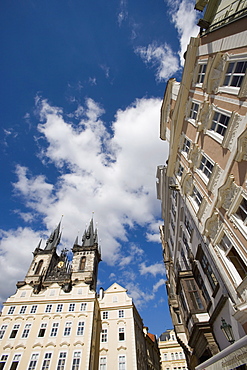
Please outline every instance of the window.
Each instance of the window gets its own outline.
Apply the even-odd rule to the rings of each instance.
[[[119,341],[124,341],[125,339],[125,331],[123,327],[121,328],[119,328]]]
[[[27,338],[29,334],[31,328],[31,324],[29,323],[27,323],[24,328],[22,335],[22,338]]]
[[[181,360],[182,359],[184,358],[183,353],[184,352],[179,352],[179,356]]]
[[[194,102],[192,102],[190,110],[189,117],[190,118],[194,120],[196,120],[199,109],[199,104]]]
[[[125,355],[120,355],[119,358],[119,363],[118,370],[126,370],[126,359]]]
[[[86,311],[87,305],[87,303],[81,303],[80,311],[81,310],[82,311]]]
[[[52,308],[52,306],[53,305],[50,304],[46,305],[45,313],[46,312],[48,312],[46,313],[51,312]]]
[[[107,329],[102,329],[101,336],[101,342],[107,342]]]
[[[1,356],[0,363],[0,370],[2,370],[4,367],[7,361],[8,357],[9,356],[4,354]]]
[[[20,297],[25,297],[26,295],[26,291],[22,291]]]
[[[168,360],[168,356],[167,353],[164,353],[164,360],[167,361]]]
[[[24,314],[26,311],[27,306],[22,306],[19,313],[22,314]]]
[[[184,168],[180,163],[179,165],[177,173],[177,176],[180,177],[182,176]]]
[[[86,261],[86,257],[81,257],[80,263],[79,270],[84,270],[85,268]]]
[[[184,220],[184,224],[190,236],[192,235],[192,228],[189,220],[187,216],[185,214]]]
[[[78,322],[77,333],[77,335],[83,335],[84,333],[84,322]]]
[[[241,61],[237,62],[230,62],[228,65],[223,84],[223,86],[227,86],[240,87],[245,75],[247,66],[247,61]]]
[[[174,360],[174,353],[171,353],[171,359]]]
[[[200,64],[199,67],[199,69],[196,83],[201,84],[203,84],[205,76],[207,64]]]
[[[236,249],[233,246],[231,242],[227,236],[225,234],[220,243],[221,248],[225,251],[226,251],[226,255],[227,257],[231,262],[237,272],[241,278],[242,279],[244,279],[247,273],[247,267],[244,261],[240,256]]]
[[[4,335],[7,328],[7,325],[2,325],[0,331],[0,339],[2,339]]]
[[[50,336],[52,337],[56,337],[57,335],[59,324],[60,323],[54,323],[53,322],[51,331]]]
[[[39,274],[41,270],[41,268],[43,264],[43,260],[40,260],[38,263],[35,273],[35,275]]]
[[[195,186],[193,188],[192,197],[194,201],[195,201],[198,206],[199,207],[202,201],[202,196],[198,190],[197,190]]]
[[[207,304],[211,301],[209,294],[204,283],[204,279],[203,281],[201,274],[198,273],[196,276],[196,280],[202,292],[204,298]]]
[[[21,354],[15,354],[11,365],[10,370],[16,370],[20,360],[21,356]],[[1,370],[1,366],[0,368]]]
[[[119,316],[118,314],[119,318],[124,318],[124,310],[119,310]]]
[[[208,179],[209,179],[213,169],[214,165],[214,164],[209,158],[204,155],[202,155],[201,162],[199,168],[200,172],[201,170],[203,174],[205,174]]]
[[[56,310],[56,312],[62,312],[63,306],[63,304],[58,304]]]
[[[102,315],[103,319],[108,319],[108,312],[106,311],[104,311]]]
[[[245,225],[247,225],[247,199],[245,198],[243,198],[235,214],[241,221]]]
[[[67,352],[60,352],[58,362],[57,369],[55,370],[65,370],[65,364],[66,360]]]
[[[72,366],[72,370],[79,370],[80,360],[81,356],[81,352],[74,352]]]
[[[65,323],[64,336],[69,336],[71,332],[72,322],[67,322]]]
[[[13,327],[12,331],[9,338],[15,338],[18,332],[20,325],[21,324],[15,324]]]
[[[190,252],[189,244],[185,234],[183,231],[182,238],[184,245],[185,246],[188,253]]]
[[[69,303],[69,311],[72,312],[75,310],[75,303],[71,303],[70,305]]]
[[[42,323],[38,334],[38,337],[44,337],[47,325],[47,323]]]
[[[203,270],[207,277],[212,288],[214,289],[217,285],[218,283],[214,273],[210,264],[206,256],[205,257],[204,253],[201,259],[201,263]]]
[[[99,369],[102,370],[106,370],[107,360],[106,356],[102,356],[104,357],[100,357],[100,365]]]
[[[200,311],[204,309],[204,306],[202,301],[196,284],[193,278],[189,279],[184,279],[182,284],[184,288],[186,296],[187,296],[189,305],[192,310]]]
[[[191,141],[186,138],[185,137],[183,146],[182,151],[188,153],[190,149],[191,145]]]
[[[37,309],[37,305],[33,305],[31,308],[30,313],[34,313],[32,314],[36,313]]]
[[[39,354],[35,353],[36,354],[32,354],[28,369],[29,370],[35,370],[35,369],[38,359]]]
[[[211,130],[219,134],[219,135],[224,136],[227,129],[230,118],[230,117],[218,112],[215,112],[212,121]]]
[[[42,365],[42,369],[40,370],[48,370],[49,368],[52,355],[52,353],[45,353],[44,360]]]
[[[8,314],[13,314],[15,309],[15,306],[11,306],[8,311]]]

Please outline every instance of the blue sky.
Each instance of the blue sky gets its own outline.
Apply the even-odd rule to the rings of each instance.
[[[127,288],[151,333],[158,335],[171,326],[164,284],[166,279],[159,240],[160,204],[156,197],[155,180],[156,166],[166,163],[168,144],[159,140],[159,113],[167,79],[174,76],[180,81],[182,71],[183,55],[190,37],[198,33],[196,22],[200,15],[194,9],[194,0],[147,0],[143,1],[111,0],[94,0],[89,2],[74,0],[43,0],[9,1],[3,0],[0,5],[1,81],[1,191],[0,195],[1,205],[0,298],[3,302],[15,289],[15,283],[24,277],[39,239],[43,237],[43,246],[47,237],[63,216],[63,234],[61,247],[71,248],[77,235],[81,236],[94,211],[94,223],[98,229],[103,260],[99,268],[99,285],[106,289],[115,281]]]

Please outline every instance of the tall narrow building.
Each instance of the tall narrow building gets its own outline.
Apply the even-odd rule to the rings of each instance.
[[[157,349],[156,357],[152,363],[147,350],[149,348],[143,328],[143,322],[126,290],[116,283],[105,291],[101,288],[99,296],[96,291],[98,267],[101,258],[101,254],[98,244],[97,230],[95,230],[92,219],[89,226],[85,231],[81,243],[76,239],[72,249],[73,259],[69,261],[68,250],[64,249],[59,255],[57,249],[61,236],[60,225],[52,232],[43,250],[40,243],[33,253],[33,259],[24,280],[17,283],[17,291],[3,305],[2,314],[0,318],[0,369],[55,370],[103,370],[114,368],[121,370],[145,370],[151,361],[150,369],[159,370],[159,359],[157,343],[153,342]]]

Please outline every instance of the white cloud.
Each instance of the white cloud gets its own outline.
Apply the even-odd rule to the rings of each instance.
[[[152,265],[148,266],[147,267],[145,263],[141,263],[139,266],[140,270],[140,274],[143,275],[150,274],[154,276],[156,276],[158,274],[165,274],[165,268],[163,263],[156,263]]]
[[[120,10],[118,14],[118,23],[121,28],[122,23],[128,16],[127,5],[127,1],[125,0],[120,0]]]
[[[155,298],[155,294],[152,292],[145,291],[145,292],[140,288],[139,284],[133,283],[135,282],[131,282],[126,284],[126,288],[128,291],[128,296],[129,294],[132,298],[136,307],[139,309],[145,305],[146,303]]]
[[[113,264],[122,259],[123,264],[131,263],[134,257],[136,261],[143,252],[140,247],[131,244],[128,250],[121,251],[120,242],[128,240],[127,228],[134,228],[135,224],[147,227],[155,223],[155,217],[160,214],[160,205],[156,198],[155,183],[155,175],[157,163],[161,163],[167,154],[167,145],[159,140],[159,119],[161,99],[140,99],[124,110],[118,111],[112,124],[113,136],[110,137],[105,124],[100,117],[104,111],[93,99],[87,99],[84,106],[72,114],[78,119],[78,124],[73,124],[66,121],[61,108],[52,106],[45,100],[37,99],[37,108],[41,121],[38,126],[38,130],[44,140],[39,140],[39,145],[43,142],[41,149],[42,162],[54,164],[58,172],[53,172],[57,177],[52,185],[43,174],[34,175],[26,167],[18,165],[16,168],[17,182],[13,184],[16,193],[22,197],[28,210],[20,210],[20,216],[28,220],[24,213],[31,213],[35,216],[41,216],[44,222],[44,228],[43,232],[50,233],[63,215],[63,239],[68,249],[72,246],[79,227],[81,235],[94,210],[99,230],[99,235],[102,242],[102,254],[104,261]]]
[[[186,50],[190,40],[190,37],[196,37],[199,32],[199,28],[197,25],[198,14],[194,8],[195,2],[194,0],[168,0],[168,4],[170,9],[170,13],[172,17],[172,21],[177,29],[179,35],[180,47],[180,53],[179,51],[181,65],[185,64],[183,56]]]
[[[161,81],[166,80],[179,70],[179,63],[178,59],[176,55],[172,50],[170,46],[166,43],[159,45],[154,42],[146,47],[140,47],[136,48],[135,52],[140,55],[143,60],[147,63],[151,63],[156,69],[156,77],[157,81]]]
[[[157,292],[160,287],[166,284],[166,280],[164,279],[160,279],[153,287],[153,291],[154,293]]]

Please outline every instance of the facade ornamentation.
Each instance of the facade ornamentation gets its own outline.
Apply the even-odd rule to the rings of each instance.
[[[235,141],[236,134],[241,121],[242,121],[242,116],[234,112],[233,112],[229,123],[228,126],[228,128],[225,135],[223,140],[222,145],[223,148],[227,148],[230,150],[232,150],[232,146]]]
[[[205,235],[207,236],[212,240],[215,238],[220,228],[221,224],[221,223],[218,212],[216,210],[211,217],[205,222]]]
[[[201,156],[200,148],[199,148],[198,144],[196,144],[194,143],[190,152],[188,158],[190,162],[190,167],[198,167],[200,162]]]
[[[198,119],[199,123],[198,126],[198,130],[200,131],[204,130],[208,128],[208,123],[209,123],[212,111],[212,105],[207,101],[205,101],[202,106],[200,111]]]
[[[208,87],[207,92],[210,93],[217,93],[220,85],[222,74],[225,68],[225,66],[228,56],[227,54],[219,53],[215,55],[215,57],[212,64],[211,70],[209,74],[208,81]]]
[[[215,163],[210,177],[209,181],[207,185],[208,190],[210,191],[214,189],[218,182],[221,175],[223,171],[222,168],[217,164],[219,163]]]
[[[185,175],[182,185],[183,190],[184,194],[189,195],[192,193],[193,187],[193,182],[192,175],[188,173],[188,174]]]
[[[223,207],[225,210],[229,210],[230,207],[234,198],[235,198],[237,191],[238,193],[238,188],[239,188],[234,181],[234,176],[232,175],[230,175],[228,179],[224,185],[219,189],[218,195],[218,199],[217,208]]]
[[[243,133],[238,139],[238,144],[237,142],[238,148],[236,157],[236,161],[240,162],[243,161],[247,161],[247,128]]]

